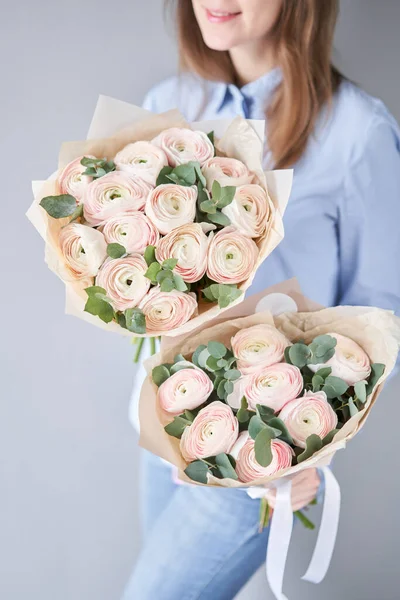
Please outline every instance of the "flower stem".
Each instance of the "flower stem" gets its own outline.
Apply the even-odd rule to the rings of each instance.
[[[268,526],[270,518],[270,510],[268,502],[266,498],[262,498],[260,504],[260,510],[259,529],[259,533],[260,533]]]
[[[314,523],[307,518],[302,511],[298,510],[300,511],[295,511],[294,514],[299,520],[307,529],[313,530],[316,528],[315,527]]]
[[[138,363],[139,361],[140,356],[144,341],[145,338],[138,338],[138,342],[137,340],[136,345],[137,346],[135,354],[133,360],[134,363]]]
[[[158,338],[152,337],[149,338],[150,344],[150,354],[152,355],[156,354],[156,339]]]

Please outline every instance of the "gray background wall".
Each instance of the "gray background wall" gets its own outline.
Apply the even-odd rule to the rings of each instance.
[[[63,140],[84,138],[99,92],[137,103],[152,84],[175,71],[174,41],[165,34],[160,0],[111,3],[100,0],[70,0],[64,3],[1,0],[0,45],[1,66],[0,123],[0,149],[3,174],[1,276],[0,481],[0,596],[1,600],[118,600],[139,548],[137,483],[138,461],[137,439],[126,418],[133,374],[130,345],[123,339],[110,335],[63,314],[64,287],[44,266],[42,241],[22,215],[30,202],[30,179],[46,177],[55,167],[54,159]],[[312,550],[313,534],[297,529],[287,570],[286,589],[290,599],[394,600],[399,598],[398,543],[399,531],[398,434],[400,380],[394,381],[382,396],[362,434],[337,458],[335,469],[343,487],[343,504],[339,535],[332,565],[325,582],[318,588],[298,581]],[[368,91],[382,97],[400,120],[399,43],[400,3],[396,0],[344,0],[337,36],[338,60],[346,74],[360,82]],[[270,597],[262,572],[258,574],[240,595],[241,600]],[[377,434],[386,432],[385,444],[376,444]]]

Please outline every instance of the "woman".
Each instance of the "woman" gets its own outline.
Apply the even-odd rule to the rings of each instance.
[[[332,43],[339,0],[178,0],[177,5],[180,55],[183,73],[156,86],[146,97],[145,107],[158,113],[177,106],[189,120],[241,116],[267,120],[266,168],[294,168],[293,192],[285,215],[285,239],[259,270],[251,292],[255,292],[296,275],[305,294],[326,306],[341,304],[372,305],[400,311],[400,272],[394,260],[400,255],[398,228],[400,221],[400,131],[381,101],[371,97],[343,78],[331,64]],[[232,599],[264,560],[268,531],[258,534],[259,503],[239,490],[220,490],[174,485],[168,468],[159,459],[146,455],[144,459],[143,502],[146,533],[145,543],[123,600]],[[294,481],[292,500],[294,511],[304,506],[316,495],[319,482],[316,472],[311,470]]]

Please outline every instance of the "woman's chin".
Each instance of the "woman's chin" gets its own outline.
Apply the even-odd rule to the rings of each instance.
[[[203,38],[206,45],[209,49],[217,51],[229,51],[234,47],[239,44],[236,39],[229,39],[225,37],[214,35],[207,35],[209,36],[203,34]]]

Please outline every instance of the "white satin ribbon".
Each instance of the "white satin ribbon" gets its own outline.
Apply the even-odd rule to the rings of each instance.
[[[293,513],[291,503],[291,480],[283,480],[276,483],[277,492],[275,506],[271,520],[266,560],[266,566],[267,580],[274,595],[277,600],[289,600],[283,593],[283,581],[287,557],[293,526]],[[316,584],[321,582],[328,571],[334,548],[337,534],[340,510],[340,487],[331,470],[327,467],[321,467],[325,480],[324,506],[317,541],[309,567],[302,579]],[[246,491],[251,498],[262,498],[265,494],[261,488],[250,488]]]

